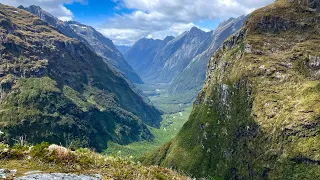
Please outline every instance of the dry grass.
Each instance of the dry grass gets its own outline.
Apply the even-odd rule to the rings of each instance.
[[[54,153],[57,158],[62,159],[68,159],[69,155],[69,152],[67,148],[53,144],[48,147],[48,151],[51,153]]]
[[[160,179],[162,180],[167,179],[180,180],[187,179],[187,177],[169,169],[156,166],[142,166],[140,163],[134,162],[129,158],[123,158],[101,155],[94,152],[88,149],[78,149],[75,151],[56,145],[50,145],[46,143],[44,143],[31,147],[21,147],[14,149],[14,147],[10,148],[6,157],[0,158],[0,168],[17,169],[17,176],[21,176],[27,172],[36,170],[49,173],[53,173],[57,172],[64,173],[87,174],[101,174],[104,179],[139,179],[143,180]],[[17,157],[9,153],[19,152],[24,155]]]

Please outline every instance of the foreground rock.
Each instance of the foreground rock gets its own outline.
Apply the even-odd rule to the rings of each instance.
[[[78,175],[74,174],[56,173],[49,173],[47,174],[34,174],[21,177],[16,178],[16,180],[102,180],[102,177],[99,175],[91,176],[93,175]]]
[[[14,177],[17,171],[17,170],[2,169],[0,169],[0,179],[5,179]]]

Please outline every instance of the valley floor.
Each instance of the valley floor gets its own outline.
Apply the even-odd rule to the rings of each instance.
[[[192,110],[192,107],[187,107],[189,108],[185,108],[183,111],[173,114],[166,114],[162,116],[163,119],[161,123],[161,127],[159,129],[148,126],[150,127],[148,127],[151,132],[154,136],[154,140],[152,141],[148,141],[134,142],[127,145],[120,145],[116,143],[109,141],[108,144],[108,149],[103,153],[127,157],[131,156],[134,158],[136,158],[143,155],[148,152],[152,151],[163,144],[169,141],[174,137],[175,137],[186,121],[187,121],[190,114]]]
[[[131,156],[135,159],[142,156],[146,153],[154,150],[163,144],[170,141],[174,137],[176,136],[186,121],[187,121],[192,110],[192,100],[196,93],[191,92],[177,95],[171,95],[166,93],[166,89],[168,85],[164,84],[160,84],[152,85],[142,84],[144,85],[137,85],[138,88],[144,92],[155,106],[163,112],[161,126],[159,129],[152,127],[148,126],[149,129],[154,136],[154,138],[152,141],[148,141],[134,142],[127,145],[120,145],[116,143],[109,141],[108,144],[108,149],[104,151],[105,154],[109,154],[124,157],[129,157]]]

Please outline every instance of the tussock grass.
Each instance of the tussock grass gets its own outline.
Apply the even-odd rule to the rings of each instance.
[[[82,174],[101,174],[104,179],[174,179],[179,180],[188,178],[169,169],[156,166],[143,166],[139,163],[134,162],[129,158],[123,158],[98,154],[89,149],[84,148],[73,150],[57,145],[51,145],[48,143],[42,143],[34,146],[24,145],[26,146],[16,146],[10,147],[4,144],[0,144],[0,168],[17,169],[17,176],[21,176],[28,171],[37,170],[50,173],[56,172]]]

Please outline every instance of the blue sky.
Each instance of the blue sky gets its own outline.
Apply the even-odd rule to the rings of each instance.
[[[135,9],[119,8],[118,9],[118,5],[115,1],[109,0],[95,0],[93,1],[87,1],[84,3],[78,3],[66,4],[65,7],[70,10],[73,14],[73,20],[78,21],[84,24],[96,27],[98,27],[103,24],[106,20],[110,18],[114,18],[117,15],[129,14],[135,11],[133,10]],[[200,20],[193,23],[200,28],[204,29],[211,30],[215,29],[219,24],[221,20],[222,19],[217,19],[213,20],[203,19],[205,20]]]
[[[78,3],[66,4],[65,7],[70,10],[73,14],[73,20],[81,22],[81,23],[93,26],[97,26],[102,24],[107,19],[114,16],[115,13],[122,13],[122,10],[114,8],[118,5],[116,3],[110,0],[96,0],[94,1],[88,1],[84,3]]]
[[[94,27],[104,35],[113,40],[116,45],[132,45],[138,40],[144,37],[158,39],[162,39],[169,35],[176,36],[184,32],[190,30],[194,25],[205,31],[214,30],[222,20],[232,17],[237,17],[251,12],[256,9],[265,6],[275,0],[184,0],[0,0],[0,3],[16,6],[21,5],[27,6],[32,5],[38,5],[53,15],[64,21],[69,20],[75,20]]]

